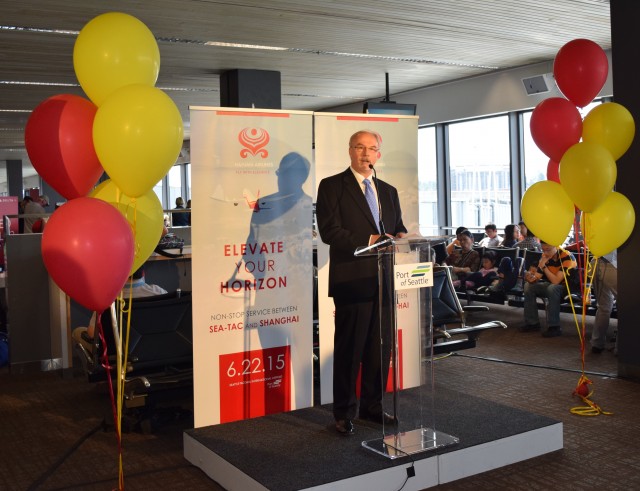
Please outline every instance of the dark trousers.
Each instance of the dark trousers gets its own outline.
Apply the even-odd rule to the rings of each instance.
[[[358,404],[356,397],[356,385],[358,373],[362,366],[360,397],[360,408],[374,414],[382,412],[382,396],[388,373],[390,356],[390,322],[383,323],[386,327],[383,332],[384,343],[381,343],[378,298],[376,298],[354,301],[334,298],[335,310],[334,354],[333,373],[333,410],[335,419],[355,419]]]

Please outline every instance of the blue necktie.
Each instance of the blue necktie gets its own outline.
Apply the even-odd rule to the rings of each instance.
[[[373,189],[372,188],[369,179],[364,179],[365,191],[365,197],[370,209],[374,219],[378,232],[380,232],[379,225],[379,211],[378,206]]]

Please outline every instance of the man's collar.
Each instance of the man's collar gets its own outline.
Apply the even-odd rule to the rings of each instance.
[[[363,180],[367,179],[371,180],[372,179],[372,175],[368,176],[364,176],[359,173],[350,165],[349,168],[353,174],[356,178],[359,183],[361,183],[364,181]]]

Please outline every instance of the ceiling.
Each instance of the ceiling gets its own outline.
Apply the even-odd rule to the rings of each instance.
[[[607,50],[611,47],[609,0],[174,0],[26,0],[14,1],[2,0],[0,23],[0,160],[25,158],[23,131],[31,110],[51,95],[66,93],[84,95],[73,70],[73,49],[76,36],[85,24],[99,14],[117,10],[131,14],[146,24],[158,41],[162,61],[156,86],[166,91],[181,111],[188,134],[190,105],[219,106],[219,75],[230,69],[260,69],[281,71],[282,108],[296,110],[318,110],[385,97],[385,73],[389,74],[391,94],[553,59],[561,45],[575,38],[588,38]]]

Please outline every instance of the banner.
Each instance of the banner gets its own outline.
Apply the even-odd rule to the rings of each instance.
[[[194,357],[194,406],[195,428],[311,406],[313,402],[312,364],[313,324],[312,203],[314,185],[312,165],[312,121],[311,112],[191,107],[193,333]]]
[[[315,140],[316,182],[324,178],[345,171],[350,165],[349,151],[349,137],[361,129],[377,132],[382,138],[381,156],[375,166],[378,177],[398,189],[403,215],[403,221],[410,234],[419,231],[417,151],[418,116],[389,116],[357,114],[314,113]],[[328,295],[328,246],[317,238],[318,272],[319,347],[321,398],[322,404],[332,402],[334,311],[333,301]],[[411,308],[417,306],[415,301],[409,302],[408,298],[401,303],[406,307],[402,313],[398,309],[398,337],[402,363],[399,369],[402,379],[399,386],[405,388],[420,385],[419,367],[420,357],[418,350],[418,326],[412,323]]]

